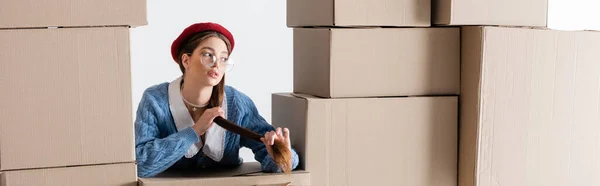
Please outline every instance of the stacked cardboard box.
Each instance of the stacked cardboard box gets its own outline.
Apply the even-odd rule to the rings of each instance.
[[[273,94],[273,124],[290,128],[292,132],[292,144],[299,152],[301,159],[301,168],[311,173],[311,185],[400,185],[423,186],[453,186],[457,184],[458,105],[460,57],[460,29],[453,27],[430,28],[430,0],[362,0],[352,1],[330,0],[288,0],[288,27],[294,27],[294,93]]]
[[[460,186],[512,186],[516,185],[539,186],[582,185],[600,185],[600,113],[600,32],[570,31],[560,31],[540,29],[495,27],[464,27],[462,35],[462,70],[460,152]]]
[[[137,177],[135,161],[131,104],[131,86],[129,46],[129,26],[146,25],[145,0],[122,1],[90,1],[64,0],[62,1],[2,1],[0,15],[0,76],[0,132],[0,185],[5,186],[30,185],[136,185]]]
[[[507,186],[600,185],[600,157],[597,152],[600,148],[600,55],[600,32],[548,30],[546,26],[548,0],[434,0],[434,22],[438,24],[462,26],[461,70],[459,184],[461,186]],[[476,26],[478,25],[498,25],[496,26]]]

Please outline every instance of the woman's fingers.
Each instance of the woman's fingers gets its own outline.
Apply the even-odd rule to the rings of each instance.
[[[282,128],[278,127],[276,130],[277,136],[283,137],[282,130]]]
[[[271,132],[267,132],[267,134],[266,132],[263,138],[262,138],[265,145],[269,145],[270,143],[271,138],[270,133]]]
[[[288,128],[278,128],[274,131],[272,131],[266,132],[263,138],[261,138],[261,141],[267,145],[274,145],[275,140],[279,139],[284,140],[289,140],[289,133],[290,133]]]
[[[275,131],[271,131],[270,134],[270,139],[269,143],[270,145],[274,145],[274,142],[277,137],[276,133]]]
[[[224,112],[221,108],[217,107],[213,108],[211,108],[210,111],[208,109],[207,111],[209,111],[212,118],[214,119],[215,118],[219,116],[220,116],[224,118],[225,118],[224,113]]]
[[[212,119],[216,118],[218,116],[222,116],[223,118],[223,114],[221,113],[224,113],[221,108],[217,107],[212,108],[208,109],[207,109],[204,114],[206,114]]]
[[[289,139],[289,133],[290,133],[288,128],[284,128],[283,131],[283,135],[284,139]]]
[[[219,108],[218,111],[218,112],[220,116],[225,117],[224,114],[225,116],[225,113],[223,109]]]

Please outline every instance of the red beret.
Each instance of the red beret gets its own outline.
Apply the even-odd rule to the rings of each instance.
[[[204,23],[197,23],[189,26],[185,29],[183,31],[173,42],[171,47],[171,51],[172,57],[177,63],[178,59],[178,53],[179,49],[183,43],[187,40],[187,38],[195,34],[196,33],[207,31],[215,31],[221,34],[226,37],[229,41],[231,45],[231,52],[233,51],[234,45],[234,39],[232,34],[225,28],[217,23],[206,22]]]

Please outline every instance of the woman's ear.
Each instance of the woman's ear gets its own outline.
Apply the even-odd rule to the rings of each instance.
[[[181,61],[184,68],[187,69],[189,66],[191,61],[190,57],[187,53],[183,53],[181,57]]]

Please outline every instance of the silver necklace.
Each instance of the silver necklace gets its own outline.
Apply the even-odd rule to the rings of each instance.
[[[197,105],[190,102],[184,98],[182,91],[183,88],[181,88],[180,93],[183,101],[187,104],[191,106],[192,106],[192,111],[194,111],[194,112],[198,110],[199,108],[203,108],[207,106],[209,104],[207,103],[203,105]]]

